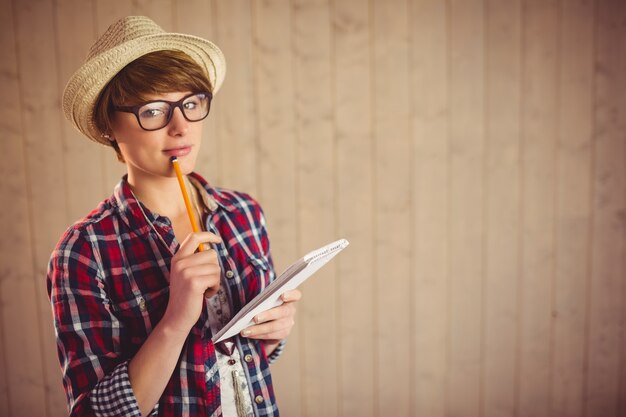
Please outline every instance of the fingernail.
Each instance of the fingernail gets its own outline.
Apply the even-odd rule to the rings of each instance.
[[[255,322],[257,323],[261,323],[262,321],[262,315],[259,315],[255,317]]]
[[[242,333],[243,336],[249,336],[251,333],[251,331],[249,330],[243,330]]]
[[[289,300],[289,295],[288,297],[287,293],[284,293],[282,296],[282,300],[285,301],[285,302]]]

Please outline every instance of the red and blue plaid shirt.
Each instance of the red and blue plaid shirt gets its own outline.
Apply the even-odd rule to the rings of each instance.
[[[161,318],[168,303],[170,260],[179,248],[169,219],[151,212],[135,198],[124,178],[117,186],[113,194],[84,219],[76,223],[64,233],[52,255],[49,267],[47,285],[53,311],[59,357],[71,416],[141,416],[128,379],[128,364]],[[190,179],[205,189],[206,228],[222,237],[223,242],[214,246],[218,253],[225,285],[234,314],[275,278],[263,214],[258,203],[246,194],[210,187],[198,174],[191,174]],[[206,308],[190,332],[172,376],[152,415],[169,416],[221,416],[219,377]],[[268,363],[282,351],[282,345],[268,358],[261,343],[255,340],[237,337],[236,344],[243,359],[256,416],[278,416]]]

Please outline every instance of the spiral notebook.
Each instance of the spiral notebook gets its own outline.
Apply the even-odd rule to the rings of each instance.
[[[212,341],[216,344],[239,333],[244,329],[254,324],[253,318],[262,312],[282,304],[281,295],[285,292],[296,288],[328,262],[349,244],[347,240],[341,239],[309,253],[286,269],[283,273],[259,294],[239,311],[218,333],[213,336]]]

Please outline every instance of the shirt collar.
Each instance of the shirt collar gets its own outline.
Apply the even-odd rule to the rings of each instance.
[[[124,222],[129,226],[129,228],[139,234],[144,234],[148,233],[151,227],[149,221],[152,222],[158,217],[153,213],[136,198],[127,181],[127,175],[124,175],[120,181],[116,186],[113,193],[113,202],[117,207],[119,213]]]
[[[231,211],[235,210],[235,207],[227,196],[218,189],[210,186],[208,182],[201,176],[196,173],[192,172],[188,177],[191,182],[200,190],[201,196],[206,207],[212,212],[217,209],[216,205],[227,211]]]
[[[148,232],[152,228],[151,224],[158,220],[159,215],[152,212],[143,204],[137,199],[127,181],[127,175],[124,175],[115,188],[112,200],[117,207],[122,218],[129,227],[137,233],[144,234]],[[211,187],[205,179],[196,173],[191,173],[188,177],[190,181],[194,184],[199,191],[205,205],[211,212],[215,212],[219,208],[229,211],[236,209],[229,199],[222,192],[215,188]]]

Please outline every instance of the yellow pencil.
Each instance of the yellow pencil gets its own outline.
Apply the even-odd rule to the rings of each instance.
[[[182,173],[180,167],[179,163],[176,156],[172,156],[170,159],[175,171],[181,190],[186,208],[193,232],[199,232],[200,229],[197,223],[193,208],[190,200],[187,191]],[[204,251],[204,245],[200,243],[199,251]]]

